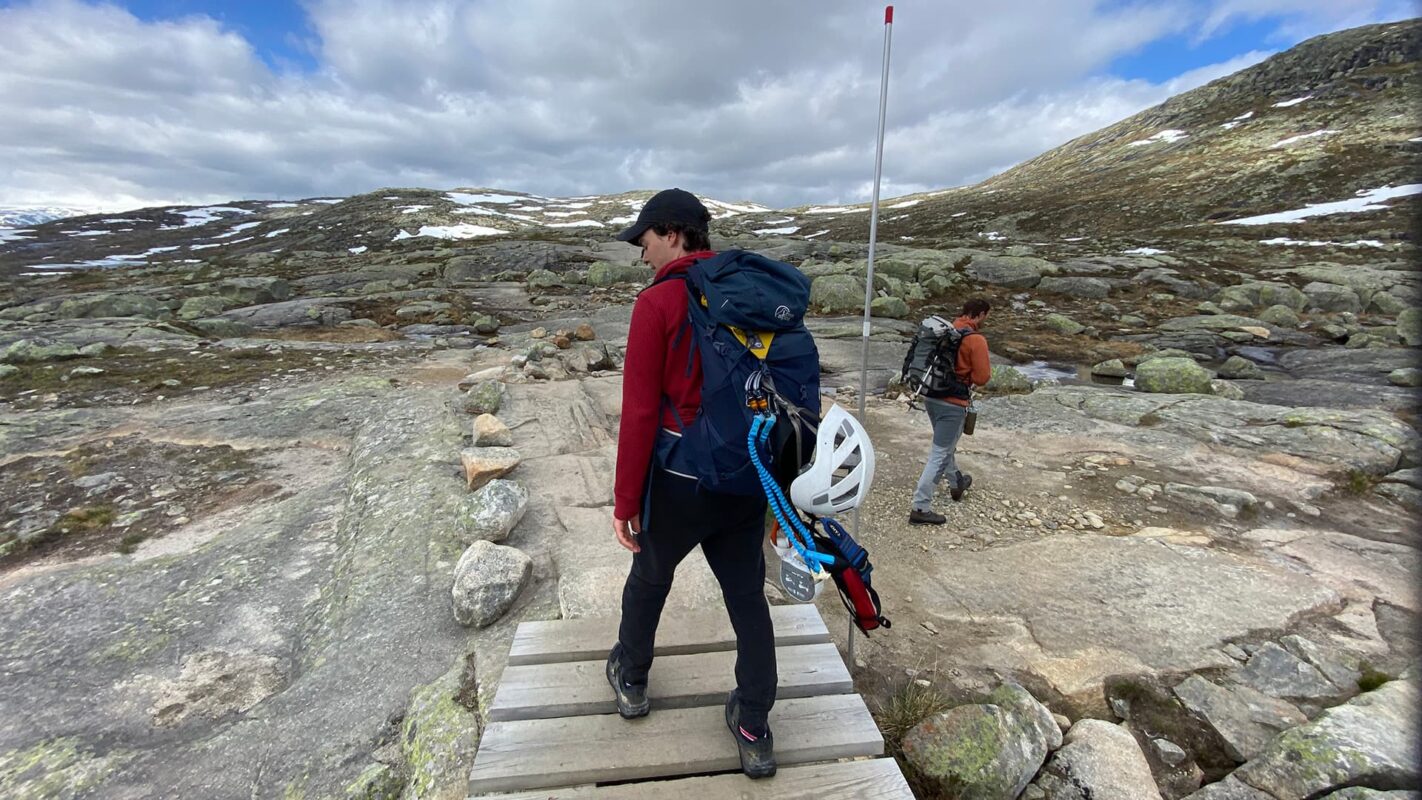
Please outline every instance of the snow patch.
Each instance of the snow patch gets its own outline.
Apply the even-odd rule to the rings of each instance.
[[[1272,107],[1279,108],[1287,108],[1304,102],[1314,97],[1314,95],[1310,94],[1304,96],[1281,102],[1272,104]]]
[[[1307,241],[1290,239],[1285,237],[1278,237],[1273,239],[1261,240],[1259,244],[1270,245],[1295,246],[1308,246],[1315,247],[1326,246],[1350,248],[1368,247],[1385,248],[1387,244],[1376,240],[1361,240],[1353,242]]]
[[[1132,142],[1127,145],[1133,147],[1159,143],[1171,143],[1182,140],[1188,136],[1183,130],[1173,129],[1166,129],[1155,134],[1148,138]]]
[[[369,247],[365,246],[360,246],[356,247],[347,248],[349,253],[358,255],[367,251]]]
[[[503,230],[469,224],[462,224],[449,226],[422,226],[417,233],[412,234],[402,229],[391,241],[420,237],[428,237],[444,239],[460,239],[499,235],[507,232]]]
[[[595,220],[587,219],[569,222],[557,223],[545,223],[545,227],[556,228],[589,227],[604,227],[604,224]]]
[[[0,229],[0,243],[33,238],[33,230],[27,229]]]
[[[1340,132],[1336,130],[1327,129],[1316,131],[1287,138],[1279,141],[1271,145],[1271,149],[1282,147],[1298,141],[1321,136],[1325,136],[1335,134]]]
[[[1123,251],[1123,255],[1158,255],[1165,254],[1166,251],[1149,247],[1139,247]]]
[[[912,207],[917,205],[922,201],[919,199],[914,199],[887,206],[888,209],[899,209]]]
[[[809,239],[814,238],[831,232],[827,229],[825,230],[817,231],[816,233],[808,235],[802,238]]]
[[[816,206],[808,209],[805,213],[814,214],[860,213],[863,212],[868,212],[869,208],[859,207],[824,207]]]
[[[981,232],[979,236],[990,241],[1000,241],[1006,238],[1004,235],[996,231]]]
[[[402,207],[399,209],[401,213],[406,214],[413,213],[433,207],[429,205],[411,205]]]
[[[231,207],[216,206],[200,208],[174,212],[184,217],[185,222],[178,226],[165,226],[160,230],[170,230],[180,227],[185,228],[201,226],[222,219],[222,214],[252,214],[249,210]]]
[[[288,228],[281,228],[264,234],[264,238],[273,238],[279,235],[289,232],[291,230]]]
[[[1294,222],[1311,217],[1342,213],[1353,213],[1366,211],[1383,210],[1387,208],[1382,202],[1394,198],[1422,193],[1422,184],[1409,184],[1397,187],[1386,186],[1368,190],[1360,190],[1355,197],[1344,200],[1309,205],[1304,208],[1232,220],[1221,221],[1217,224],[1260,225],[1287,222]]]
[[[798,226],[787,226],[789,227],[768,228],[752,230],[754,234],[761,235],[787,235],[796,233],[801,228]]]

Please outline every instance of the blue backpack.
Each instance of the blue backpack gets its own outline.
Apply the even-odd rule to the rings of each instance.
[[[702,369],[702,404],[694,421],[675,436],[664,432],[658,437],[654,461],[667,470],[697,478],[705,489],[736,495],[760,495],[765,493],[746,445],[754,412],[747,401],[749,387],[760,387],[770,397],[769,410],[777,419],[768,453],[762,455],[776,480],[786,488],[813,451],[814,439],[810,431],[819,424],[819,353],[802,320],[808,305],[810,280],[793,266],[747,251],[729,250],[694,264],[687,272],[664,277],[659,280],[685,279],[688,298],[687,324],[678,334],[674,347],[684,335],[691,335]]]

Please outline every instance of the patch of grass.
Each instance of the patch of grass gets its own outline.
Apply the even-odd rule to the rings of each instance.
[[[1379,481],[1378,476],[1372,475],[1361,470],[1353,469],[1347,471],[1338,482],[1338,488],[1345,493],[1356,496],[1362,496],[1370,493]]]
[[[1367,692],[1375,690],[1393,679],[1391,675],[1375,669],[1367,662],[1363,662],[1360,666],[1360,676],[1357,681],[1358,688],[1362,692]]]
[[[89,506],[85,506],[71,510],[61,517],[54,526],[58,533],[67,534],[95,531],[109,526],[113,521],[116,515],[115,509],[111,505],[104,503]]]
[[[904,735],[928,718],[951,708],[953,704],[944,694],[930,686],[923,686],[910,680],[906,685],[889,696],[883,705],[878,716],[878,723],[892,752],[897,752]]]
[[[1150,427],[1161,424],[1164,420],[1155,412],[1148,412],[1140,417],[1137,422],[1138,427]]]
[[[148,537],[143,533],[137,532],[132,532],[125,535],[120,541],[116,548],[117,551],[124,554],[129,554],[135,551],[138,545]]]

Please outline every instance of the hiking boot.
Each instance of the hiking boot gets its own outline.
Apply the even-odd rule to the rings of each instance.
[[[773,738],[768,728],[760,732],[750,731],[740,724],[740,708],[737,695],[734,690],[728,699],[725,708],[726,725],[736,741],[742,771],[748,777],[753,779],[773,776],[776,772],[777,766],[773,750]]]
[[[947,517],[932,510],[924,510],[912,509],[909,515],[909,520],[910,524],[919,525],[940,525],[946,523]]]
[[[615,647],[608,659],[606,667],[606,677],[615,693],[618,713],[625,719],[633,719],[647,715],[650,710],[650,701],[646,695],[646,685],[629,685],[622,678],[622,668],[617,649]]]
[[[956,486],[950,490],[950,496],[953,501],[960,502],[965,492],[972,484],[972,476],[966,473],[956,472],[957,481]]]

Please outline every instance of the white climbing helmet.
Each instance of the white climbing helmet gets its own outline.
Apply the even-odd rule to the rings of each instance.
[[[799,509],[816,516],[829,516],[858,507],[868,493],[873,480],[875,457],[871,441],[860,422],[838,405],[833,405],[822,419],[818,428],[813,459],[809,467],[793,480],[790,488],[791,500]]]

